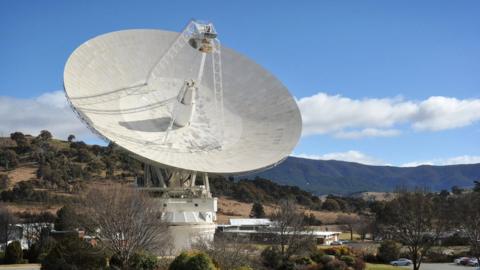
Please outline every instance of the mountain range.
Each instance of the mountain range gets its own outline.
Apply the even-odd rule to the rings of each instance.
[[[262,172],[249,175],[243,178],[253,179],[257,176],[271,180],[280,184],[297,186],[304,190],[309,191],[317,195],[328,194],[336,194],[345,195],[357,192],[368,191],[392,191],[400,187],[423,187],[433,191],[445,189],[450,190],[453,186],[464,187],[472,187],[474,180],[480,180],[480,164],[437,166],[425,165],[414,167],[375,166],[335,160],[317,160],[294,157],[289,157],[277,166]]]

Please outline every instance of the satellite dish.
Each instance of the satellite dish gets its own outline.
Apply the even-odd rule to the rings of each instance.
[[[127,30],[109,33],[91,39],[75,50],[67,61],[64,73],[64,87],[69,101],[80,117],[96,133],[131,152],[143,161],[156,166],[178,168],[191,171],[225,174],[243,173],[268,167],[277,163],[289,155],[298,141],[301,131],[301,117],[296,103],[286,88],[270,73],[249,59],[230,49],[221,46],[214,37],[210,45],[202,47],[203,37],[191,37],[196,33],[195,23],[191,28],[181,34],[159,30]],[[188,94],[180,97],[181,90]],[[188,91],[189,83],[195,84]],[[183,106],[185,102],[194,106]],[[187,99],[183,104],[181,98]]]
[[[270,73],[249,59],[230,49],[221,46],[213,24],[192,20],[181,33],[158,30],[127,30],[109,33],[91,39],[75,50],[67,61],[64,73],[64,86],[67,98],[75,112],[95,133],[132,153],[146,164],[144,176],[137,184],[143,189],[159,195],[159,205],[163,214],[162,218],[170,223],[177,251],[188,248],[195,237],[212,239],[214,235],[217,204],[210,192],[208,174],[236,174],[259,170],[275,165],[289,155],[295,146],[301,134],[301,117],[296,103],[286,88]]]

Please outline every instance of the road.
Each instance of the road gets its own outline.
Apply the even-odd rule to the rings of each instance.
[[[478,268],[466,266],[459,266],[452,263],[422,263],[421,267],[419,268],[422,270],[475,270]],[[402,267],[400,268],[407,269],[413,269],[413,267],[411,266],[409,267]]]
[[[18,264],[14,265],[0,265],[0,270],[39,270],[40,268],[40,264]]]

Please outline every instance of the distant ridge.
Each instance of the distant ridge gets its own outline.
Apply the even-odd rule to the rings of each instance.
[[[332,160],[316,160],[294,157],[288,157],[283,163],[269,170],[247,176],[250,180],[257,176],[269,179],[281,184],[299,186],[300,188],[318,195],[327,194],[340,194],[345,195],[357,192],[368,191],[375,191],[382,192],[395,190],[398,187],[412,187],[419,186],[428,188],[433,191],[438,191],[444,189],[449,189],[453,186],[465,187],[469,187],[473,186],[473,180],[480,180],[480,164],[437,166],[424,165],[415,167],[374,166],[351,162]]]

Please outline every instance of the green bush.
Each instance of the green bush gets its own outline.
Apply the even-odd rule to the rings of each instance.
[[[57,243],[55,247],[49,252],[47,256],[43,259],[41,269],[44,270],[53,270],[76,269],[89,270],[106,269],[106,255],[102,249],[91,246],[90,244],[78,238],[79,237],[68,237]]]
[[[151,254],[146,253],[142,252],[138,252],[140,253],[136,253],[130,258],[129,262],[129,266],[133,269],[151,270],[155,270],[156,269],[158,265],[158,261],[157,257]]]
[[[354,266],[355,264],[355,259],[356,261],[355,257],[346,255],[344,255],[340,257],[340,260],[344,262],[349,266]]]
[[[179,256],[176,257],[169,267],[169,270],[217,270],[217,268],[214,264],[210,257],[204,253],[195,252],[193,253],[182,252]]]
[[[236,270],[252,270],[254,269],[248,266],[243,266],[235,269]]]
[[[313,261],[318,263],[321,262],[321,257],[325,255],[325,253],[322,249],[318,249],[316,250],[310,254],[310,257]]]
[[[300,257],[296,259],[295,258],[295,263],[298,265],[310,265],[316,263],[309,257]]]
[[[279,268],[282,264],[282,257],[278,248],[274,247],[269,247],[265,249],[264,249],[261,254],[262,262],[264,266],[269,267],[275,269]]]
[[[7,246],[5,254],[5,263],[8,264],[15,264],[22,263],[23,261],[23,250],[22,250],[20,242],[16,241],[14,241],[7,245]]]
[[[326,264],[330,262],[331,261],[335,260],[335,256],[331,255],[323,255],[322,257],[321,255],[319,262],[323,264]]]
[[[324,266],[323,270],[347,270],[348,268],[348,266],[342,261],[334,259],[335,260],[333,260],[329,262]]]
[[[387,240],[382,242],[378,250],[378,256],[380,260],[387,263],[393,260],[395,260],[399,258],[401,249],[401,245],[398,243],[394,241],[390,240]]]

